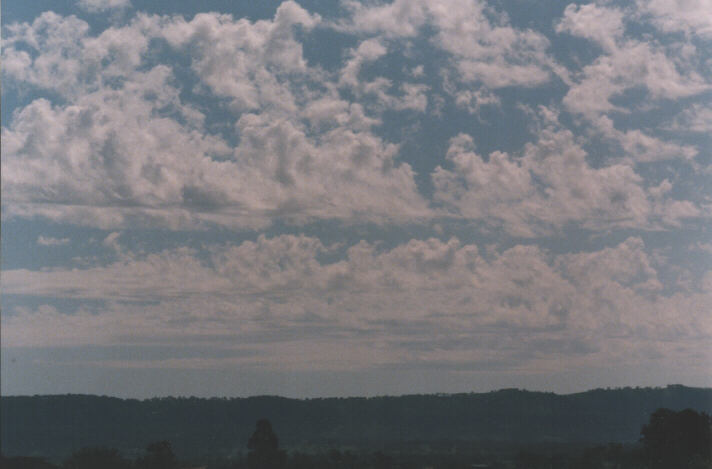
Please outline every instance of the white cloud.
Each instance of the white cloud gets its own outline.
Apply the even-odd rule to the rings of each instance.
[[[53,102],[40,98],[19,109],[2,131],[3,212],[7,216],[35,216],[117,230],[131,225],[194,229],[216,224],[239,229],[260,229],[279,219],[296,224],[323,219],[386,223],[416,222],[441,214],[480,221],[520,236],[541,236],[571,224],[593,229],[671,227],[709,212],[691,202],[673,199],[670,190],[655,195],[656,188],[636,171],[636,164],[681,158],[692,161],[699,153],[692,145],[664,140],[643,129],[616,130],[610,112],[631,110],[613,103],[626,90],[643,86],[654,100],[690,97],[710,87],[689,56],[672,57],[668,46],[626,38],[622,12],[599,5],[568,6],[556,30],[599,42],[604,53],[577,73],[562,104],[605,137],[618,143],[621,155],[611,155],[616,164],[593,168],[581,140],[558,124],[545,124],[535,141],[518,150],[477,155],[472,138],[463,134],[451,140],[445,164],[432,163],[433,201],[420,193],[409,157],[420,162],[443,155],[401,155],[401,137],[389,127],[387,110],[427,111],[430,99],[428,85],[381,76],[364,79],[363,66],[396,55],[407,40],[430,29],[432,45],[446,52],[450,64],[439,75],[456,106],[477,115],[483,106],[502,106],[496,89],[506,86],[535,86],[549,80],[552,73],[567,76],[547,53],[549,42],[540,32],[512,27],[506,16],[476,0],[396,2],[381,5],[346,3],[352,17],[335,26],[356,35],[354,48],[343,53],[343,61],[330,71],[307,62],[299,36],[322,26],[335,27],[291,1],[281,4],[272,19],[252,21],[212,12],[190,18],[138,14],[124,26],[110,27],[94,37],[86,21],[45,12],[32,23],[8,25],[2,63],[12,85],[31,85],[62,97]],[[170,66],[160,63],[167,49],[186,58],[199,83],[187,91]],[[226,104],[219,132],[196,105],[188,105],[186,95],[214,98]],[[705,128],[705,107],[695,106],[678,117],[694,128]],[[409,79],[427,80],[424,64],[408,63]]]
[[[252,111],[269,107],[293,111],[297,104],[288,79],[297,80],[297,76],[310,74],[302,52],[302,45],[294,38],[294,27],[309,29],[320,23],[319,15],[312,15],[292,1],[286,1],[277,9],[274,19],[257,21],[253,23],[246,19],[235,20],[231,15],[208,13],[197,14],[189,23],[182,18],[175,18],[162,29],[162,36],[175,48],[188,48],[192,54],[192,67],[207,87],[217,96],[231,98],[234,109],[241,111]]]
[[[92,13],[99,13],[114,9],[127,8],[131,6],[130,0],[78,0],[77,4],[80,8]]]
[[[341,26],[348,30],[354,30],[372,33],[382,33],[387,37],[411,37],[416,35],[427,20],[427,3],[420,1],[397,1],[380,5],[367,6],[360,2],[354,1],[348,1],[343,4],[351,11],[351,19]]]
[[[187,22],[181,18],[139,16],[124,28],[111,28],[95,38],[90,36],[85,22],[48,13],[30,25],[17,25],[3,53],[21,63],[20,42],[37,48],[28,68],[9,67],[14,79],[53,89],[72,99],[64,106],[40,98],[19,111],[9,126],[3,128],[3,173],[5,214],[24,216],[42,215],[49,218],[115,229],[132,224],[192,228],[214,223],[239,228],[263,227],[277,217],[299,222],[314,218],[342,218],[373,221],[408,220],[429,215],[427,204],[418,193],[410,165],[395,162],[398,146],[376,136],[370,128],[380,121],[366,115],[361,105],[342,101],[333,90],[305,94],[296,75],[319,84],[320,74],[308,67],[292,31],[295,25],[310,29],[320,20],[292,2],[282,4],[272,21],[235,20],[228,15],[202,14]],[[222,138],[206,132],[203,113],[181,101],[180,90],[170,67],[160,64],[150,68],[142,67],[150,39],[164,37],[173,47],[193,53],[193,69],[215,95],[230,98],[237,115],[233,133],[240,138],[237,146],[230,149]],[[391,108],[425,108],[424,87],[403,83],[401,98],[378,91]],[[75,57],[59,75],[71,76],[66,83],[54,76],[50,64],[66,56]],[[108,59],[106,68],[95,68]]]
[[[616,129],[611,119],[605,116],[601,116],[594,121],[595,128],[605,136],[619,143],[622,150],[636,162],[643,163],[674,159],[679,159],[692,160],[698,153],[697,147],[665,141],[647,134],[640,130],[634,130],[620,131]]]
[[[357,48],[350,51],[351,58],[347,61],[341,71],[340,78],[340,83],[353,87],[360,86],[359,73],[363,64],[377,59],[383,56],[387,53],[387,48],[377,39],[368,39],[360,43]]]
[[[708,103],[696,103],[676,116],[669,128],[671,130],[686,132],[692,132],[705,133],[712,132],[712,106]]]
[[[131,223],[156,224],[177,228],[204,223],[215,223],[238,227],[254,227],[268,224],[273,216],[296,220],[311,218],[343,218],[377,220],[405,220],[429,215],[427,206],[417,192],[410,166],[394,162],[397,146],[384,142],[369,131],[359,131],[359,107],[348,107],[344,113],[345,125],[328,130],[316,142],[309,138],[302,126],[269,114],[244,114],[235,125],[243,141],[231,152],[221,140],[169,118],[154,118],[151,113],[159,105],[128,93],[107,92],[88,95],[77,104],[63,108],[54,107],[44,100],[35,101],[17,115],[11,127],[4,130],[3,182],[8,213],[25,216],[34,214],[104,227],[124,227]],[[140,77],[151,83],[153,75],[164,75],[160,68]],[[171,93],[170,85],[159,77],[157,83],[164,82],[161,93]],[[355,121],[356,128],[349,128],[349,121]]]
[[[48,236],[40,235],[37,240],[37,244],[41,246],[59,246],[66,245],[70,243],[70,238],[57,238]]]
[[[455,92],[455,103],[458,107],[467,109],[472,114],[478,114],[480,110],[483,106],[499,106],[501,102],[500,98],[491,91],[485,88],[481,88],[475,91],[465,90]]]
[[[595,4],[579,5],[570,4],[565,9],[563,18],[556,26],[556,32],[568,32],[574,35],[592,40],[600,44],[605,50],[612,51],[616,49],[616,41],[621,38],[624,32],[623,17],[623,12],[619,9],[602,7]]]
[[[636,0],[636,7],[643,18],[650,17],[655,25],[665,32],[674,32],[681,31],[693,35],[698,35],[707,39],[712,38],[712,4],[707,0]]]
[[[709,89],[712,84],[706,78],[701,65],[704,54],[689,43],[664,44],[653,38],[645,40],[632,39],[624,34],[624,20],[635,20],[633,16],[624,17],[624,11],[594,4],[580,6],[570,5],[565,10],[563,19],[555,26],[558,33],[567,33],[591,40],[602,46],[604,52],[591,63],[583,67],[579,73],[573,75],[572,85],[562,101],[567,109],[586,118],[598,132],[618,143],[623,153],[637,162],[648,162],[679,158],[691,160],[697,155],[697,149],[691,146],[662,140],[640,129],[617,130],[611,117],[611,113],[629,114],[636,111],[639,102],[616,104],[615,99],[623,97],[628,90],[644,89],[646,93],[646,107],[651,108],[666,100],[675,100],[697,95]]]
[[[54,91],[65,98],[71,99],[110,86],[112,81],[122,80],[133,74],[141,63],[150,41],[159,31],[159,20],[139,13],[128,25],[121,27],[110,27],[97,36],[90,36],[89,24],[74,16],[64,17],[50,11],[41,14],[31,23],[14,23],[7,26],[8,35],[3,41],[3,72],[16,81]]]
[[[89,27],[86,22],[73,16],[62,17],[52,12],[44,12],[31,23],[13,24],[7,26],[8,36],[4,38],[2,54],[4,73],[17,80],[34,85],[68,92],[77,88],[81,78],[84,59],[81,55],[81,43],[89,31]],[[24,43],[32,49],[33,55],[17,46]]]
[[[396,0],[390,4],[369,6],[356,2],[345,3],[352,13],[350,21],[340,25],[345,30],[382,35],[386,38],[407,38],[415,36],[424,25],[432,26],[436,32],[433,43],[450,55],[460,81],[481,83],[492,89],[510,86],[536,86],[549,81],[552,69],[557,68],[546,52],[549,42],[544,36],[531,30],[519,30],[510,26],[502,15],[491,22],[487,13],[496,14],[487,10],[485,3],[477,0],[435,1],[424,1]]]
[[[611,52],[598,58],[591,64],[584,67],[580,79],[571,88],[562,101],[571,111],[582,114],[590,118],[613,111],[625,112],[624,108],[618,107],[611,103],[611,98],[620,94],[636,86],[645,86],[653,99],[673,99],[695,95],[709,89],[710,85],[696,71],[688,69],[681,73],[678,66],[660,50],[653,47],[648,43],[627,41]]]
[[[646,192],[642,178],[629,165],[615,164],[598,168],[591,167],[586,160],[587,154],[576,141],[573,134],[552,122],[540,129],[537,141],[526,145],[523,153],[519,156],[494,151],[486,159],[475,152],[473,139],[465,135],[452,139],[447,158],[452,162],[452,169],[438,168],[432,177],[436,188],[435,198],[457,214],[501,226],[512,234],[520,236],[537,236],[573,223],[596,230],[618,227],[631,227],[644,228],[652,223],[656,210],[660,209]]]
[[[10,127],[2,129],[5,156],[2,160],[4,196],[10,214],[28,215],[39,214],[50,218],[107,227],[124,225],[129,219],[160,220],[173,227],[190,220],[190,214],[184,204],[185,188],[192,180],[199,179],[201,168],[212,161],[208,155],[224,154],[229,150],[220,139],[206,135],[198,128],[190,124],[182,125],[170,118],[153,117],[156,109],[168,109],[191,118],[196,112],[177,101],[178,90],[170,84],[171,72],[166,67],[158,66],[146,72],[135,72],[121,90],[105,89],[84,95],[68,106],[56,106],[43,99],[38,99],[17,113]]]
[[[632,360],[629,353],[647,346],[668,354],[670,345],[709,340],[712,330],[708,313],[712,300],[709,290],[663,296],[657,262],[652,261],[643,242],[637,237],[598,251],[555,255],[534,246],[519,246],[483,255],[476,245],[463,244],[457,240],[412,240],[387,250],[363,241],[349,247],[343,256],[329,261],[320,260],[325,252],[334,250],[314,238],[284,235],[231,245],[213,246],[210,260],[201,259],[196,252],[183,248],[140,256],[128,255],[110,266],[51,271],[8,270],[3,273],[4,293],[103,301],[106,305],[67,314],[48,306],[35,310],[21,309],[3,317],[3,341],[8,346],[158,342],[192,343],[207,335],[216,347],[248,344],[262,353],[244,359],[256,366],[274,366],[288,355],[293,369],[326,369],[346,363],[357,368],[412,360],[415,355],[423,363],[464,363],[475,354],[513,360],[509,367],[533,361],[533,370],[548,366],[575,367],[587,360]],[[322,360],[308,354],[288,354],[313,339],[324,349],[341,348],[341,359]],[[568,356],[540,348],[542,341],[572,345],[578,352]],[[519,338],[507,342],[502,330]],[[293,330],[299,331],[298,338],[288,334]]]
[[[583,115],[592,120],[603,114],[614,112],[630,112],[624,107],[614,105],[610,100],[635,87],[644,87],[652,100],[667,99],[676,99],[695,95],[709,89],[711,85],[699,71],[701,52],[689,43],[674,43],[664,46],[654,38],[644,40],[632,39],[624,35],[624,11],[594,4],[577,5],[568,5],[562,19],[556,26],[557,33],[568,33],[594,41],[603,47],[604,51],[593,63],[584,66],[563,101],[569,110]],[[650,11],[658,11],[664,6],[672,11],[674,2],[661,0],[654,2],[639,2],[638,7],[645,9],[644,4],[649,6]],[[679,10],[685,11],[690,5],[678,5]],[[626,20],[634,20],[633,16],[628,15]]]
[[[379,39],[368,39],[361,42],[358,47],[349,51],[349,58],[341,69],[339,79],[339,87],[348,88],[360,98],[374,96],[377,102],[376,110],[412,110],[424,112],[427,106],[428,100],[426,93],[430,87],[422,84],[412,83],[402,83],[398,86],[394,85],[393,81],[384,77],[377,77],[369,81],[362,79],[359,75],[364,64],[377,60],[385,56],[388,50]],[[401,95],[390,94],[391,88],[397,88]]]

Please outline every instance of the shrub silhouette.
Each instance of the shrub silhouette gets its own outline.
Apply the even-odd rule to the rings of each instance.
[[[712,421],[707,414],[688,409],[678,412],[662,408],[655,411],[651,416],[649,422],[641,428],[641,440],[647,461],[652,469],[665,468],[687,469],[710,463],[712,447]]]
[[[137,461],[138,468],[143,469],[173,469],[177,467],[177,462],[171,446],[170,442],[166,441],[158,441],[148,445],[146,449],[146,455]]]
[[[271,423],[266,419],[257,420],[255,431],[250,438],[247,445],[249,450],[247,461],[248,469],[280,469],[285,466],[286,458],[286,452],[279,450],[278,439],[272,429]]]
[[[73,453],[63,464],[63,469],[93,469],[97,468],[108,469],[129,469],[131,465],[129,461],[121,457],[120,452],[116,449],[112,448],[92,447],[83,448]]]

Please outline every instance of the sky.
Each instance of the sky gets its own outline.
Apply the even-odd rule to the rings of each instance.
[[[683,385],[712,387],[712,5],[709,0],[569,1],[490,0],[290,1],[41,0],[2,2],[2,394],[92,393],[124,397],[277,395],[303,397],[465,392],[514,387],[567,393],[602,387]]]

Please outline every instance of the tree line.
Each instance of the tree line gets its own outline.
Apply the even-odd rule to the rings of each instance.
[[[612,444],[554,452],[521,449],[511,456],[500,459],[477,460],[470,454],[459,454],[455,451],[443,452],[398,452],[394,453],[332,450],[319,453],[295,451],[288,452],[280,448],[278,438],[269,420],[261,419],[256,422],[255,430],[246,442],[247,453],[231,460],[215,460],[192,465],[178,460],[169,441],[157,441],[149,444],[141,455],[132,460],[124,456],[116,448],[86,447],[74,452],[58,466],[38,458],[22,457],[7,458],[0,456],[1,468],[6,469],[267,469],[420,469],[426,468],[461,469],[483,468],[497,469],[712,469],[712,418],[707,414],[688,409],[677,411],[661,408],[654,412],[647,423],[641,427],[639,445]]]
[[[689,408],[712,414],[712,389],[669,386],[662,388],[637,388],[603,389],[565,395],[512,389],[480,393],[340,398],[294,399],[271,396],[240,398],[158,398],[142,400],[80,395],[32,396],[0,396],[0,446],[6,454],[44,456],[56,461],[79,448],[107,445],[135,458],[143,451],[147,443],[159,438],[171,441],[178,458],[196,460],[209,456],[228,458],[235,455],[238,442],[248,441],[257,420],[268,415],[286,449],[347,447],[360,451],[390,450],[420,442],[432,447],[451,442],[474,441],[489,445],[525,446],[555,442],[593,446],[610,442],[635,443],[648,416],[658,408],[678,410]]]

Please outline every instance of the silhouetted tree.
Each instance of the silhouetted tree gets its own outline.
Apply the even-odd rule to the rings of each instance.
[[[171,446],[170,442],[166,441],[158,441],[148,445],[146,449],[146,455],[137,461],[137,466],[141,469],[173,469],[177,467],[177,462]]]
[[[130,462],[122,457],[117,449],[111,448],[93,447],[83,448],[73,453],[64,463],[62,467],[66,469],[129,469],[131,465]]]
[[[266,419],[261,419],[256,424],[256,430],[250,438],[247,445],[249,450],[247,462],[250,469],[280,469],[285,466],[286,452],[279,450],[278,439],[274,433],[270,422]]]
[[[641,441],[643,445],[646,460],[652,469],[665,468],[687,469],[694,467],[709,467],[712,449],[712,421],[707,414],[688,409],[678,412],[667,409],[658,409],[651,416],[648,424],[643,425],[641,432]]]

